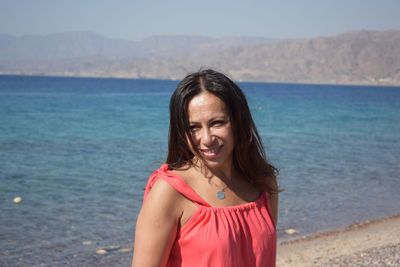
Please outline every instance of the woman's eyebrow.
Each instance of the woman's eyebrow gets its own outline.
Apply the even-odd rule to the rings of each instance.
[[[222,120],[220,119],[225,120],[229,120],[229,116],[222,115],[220,116],[216,116],[209,119],[208,122],[216,120]],[[197,121],[189,121],[189,125],[191,123],[200,123]]]

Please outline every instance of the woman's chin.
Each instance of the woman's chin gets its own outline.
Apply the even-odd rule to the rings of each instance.
[[[204,159],[203,157],[203,161],[206,166],[210,169],[214,169],[215,170],[220,169],[224,169],[230,165],[231,161],[227,160],[215,159],[216,160]]]

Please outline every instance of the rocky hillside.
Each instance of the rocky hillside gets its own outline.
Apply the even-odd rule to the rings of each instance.
[[[52,75],[142,78],[180,79],[189,72],[197,70],[201,67],[210,67],[223,71],[236,80],[276,82],[307,83],[360,84],[400,85],[400,31],[359,31],[328,37],[321,37],[310,39],[282,40],[274,40],[262,38],[216,38],[192,36],[155,36],[139,41],[134,41],[110,39],[93,33],[63,33],[45,36],[27,36],[17,37],[6,35],[0,35],[0,74]]]

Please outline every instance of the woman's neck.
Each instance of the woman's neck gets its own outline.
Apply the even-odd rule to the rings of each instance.
[[[213,178],[217,178],[226,184],[230,184],[235,177],[237,177],[237,173],[232,163],[223,168],[212,168],[206,165],[202,160],[198,158],[194,158],[193,162],[192,160],[193,165],[192,165],[195,170],[200,173],[205,177],[209,179]]]

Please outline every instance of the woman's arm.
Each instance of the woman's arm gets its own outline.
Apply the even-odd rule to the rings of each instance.
[[[274,222],[274,225],[277,226],[278,216],[278,207],[279,197],[279,193],[273,193],[269,195],[270,204],[272,212],[272,218]]]
[[[181,203],[182,196],[162,179],[158,179],[152,188],[143,204],[136,223],[135,240],[132,267],[155,267],[166,266],[171,249],[174,242],[179,221],[183,211]]]

